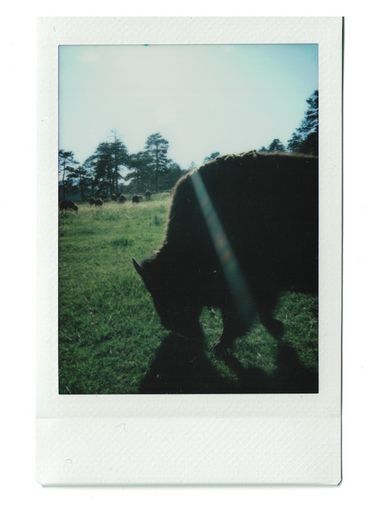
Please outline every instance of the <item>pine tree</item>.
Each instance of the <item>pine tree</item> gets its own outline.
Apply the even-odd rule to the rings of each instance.
[[[74,153],[71,151],[59,150],[58,154],[59,176],[59,180],[61,174],[62,194],[62,200],[65,200],[66,190],[66,180],[69,174],[73,170],[75,166],[78,162],[74,158]]]
[[[305,115],[299,127],[294,132],[288,143],[287,147],[289,151],[318,155],[318,144],[319,122],[319,97],[318,90],[315,90],[311,96],[306,101],[308,105]]]
[[[267,150],[267,152],[285,152],[285,147],[279,139],[274,139],[270,144]]]
[[[73,186],[75,182],[78,187],[80,192],[81,200],[84,201],[86,197],[86,193],[88,186],[91,182],[91,178],[89,177],[87,168],[82,165],[77,167],[70,171],[68,177]]]
[[[161,179],[161,183],[162,189],[167,190],[171,189],[176,183],[183,175],[184,173],[179,164],[170,159],[169,159],[167,163],[167,169],[166,173],[162,175]]]
[[[209,155],[204,158],[203,162],[206,163],[207,163],[217,158],[220,154],[220,152],[216,151],[218,152],[213,152]]]
[[[113,132],[114,140],[111,144],[112,157],[113,161],[112,178],[112,183],[110,193],[118,193],[118,186],[119,180],[121,177],[119,169],[123,166],[129,166],[129,157],[127,149],[125,145],[117,136],[115,132]]]
[[[129,171],[126,176],[125,180],[133,179],[135,191],[137,193],[143,192],[150,187],[150,162],[152,162],[146,151],[141,151],[130,155],[129,160]]]
[[[144,147],[146,154],[150,161],[150,167],[154,174],[154,183],[155,191],[158,192],[159,188],[159,177],[164,174],[167,170],[167,166],[168,160],[167,155],[169,144],[167,140],[163,138],[160,133],[154,133],[148,137]]]
[[[114,142],[103,142],[99,144],[94,153],[88,160],[90,165],[94,168],[94,187],[97,187],[101,196],[106,197],[109,195],[110,197],[118,192],[118,185],[119,181],[122,177],[120,171],[123,166],[129,166],[129,159],[128,152],[124,143],[114,134]]]

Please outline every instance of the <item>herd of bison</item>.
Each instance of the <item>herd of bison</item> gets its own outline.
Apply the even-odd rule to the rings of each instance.
[[[73,211],[78,212],[78,207],[74,201],[68,200],[60,200],[59,207],[60,211]],[[88,200],[89,206],[102,207],[104,203],[104,199],[97,197],[90,197]],[[113,194],[111,199],[119,203],[126,203],[129,199],[123,194],[117,195]],[[141,195],[134,194],[131,199],[132,203],[140,203],[145,198]],[[145,193],[146,200],[150,200],[152,196],[152,192],[148,190]]]
[[[274,315],[281,293],[287,291],[318,295],[318,157],[286,153],[260,153],[254,151],[235,155],[221,156],[182,177],[173,192],[163,245],[150,257],[142,261],[133,260],[133,266],[150,295],[162,324],[175,337],[170,342],[170,349],[175,342],[184,345],[203,336],[199,317],[205,307],[218,308],[222,314],[223,331],[214,349],[215,355],[230,358],[234,341],[248,332],[257,317],[279,345],[280,360],[285,350],[282,340],[284,325]],[[60,203],[60,210],[79,210],[75,203],[65,200]],[[89,205],[103,207],[102,199],[90,198]],[[137,204],[145,198],[140,195],[133,195],[130,200]],[[124,203],[128,199],[122,195],[114,197],[117,202]],[[316,392],[316,386],[312,384],[303,392]],[[151,191],[146,191],[145,199],[151,200]],[[185,369],[187,375],[190,367],[188,363]]]

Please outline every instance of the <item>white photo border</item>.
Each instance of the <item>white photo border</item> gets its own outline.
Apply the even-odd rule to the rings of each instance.
[[[343,20],[335,17],[231,18],[40,18],[39,24],[38,151],[38,335],[37,478],[43,485],[202,484],[338,484],[341,479],[341,373],[342,211],[342,64]],[[319,163],[320,173],[319,244],[320,248],[319,333],[319,392],[315,394],[127,395],[58,395],[58,208],[57,161],[58,147],[58,46],[69,44],[146,44],[278,44],[282,43],[319,44]]]

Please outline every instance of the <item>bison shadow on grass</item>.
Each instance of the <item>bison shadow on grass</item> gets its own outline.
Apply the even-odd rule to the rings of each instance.
[[[289,345],[281,341],[277,341],[276,360],[277,368],[271,375],[258,368],[245,368],[233,353],[229,351],[224,352],[221,359],[236,376],[236,381],[230,381],[221,376],[215,367],[210,361],[204,348],[204,338],[201,328],[190,336],[186,337],[173,333],[166,336],[159,347],[151,364],[140,384],[139,392],[146,394],[190,394],[255,393],[318,393],[318,375],[316,370],[307,368],[301,363],[295,350]]]

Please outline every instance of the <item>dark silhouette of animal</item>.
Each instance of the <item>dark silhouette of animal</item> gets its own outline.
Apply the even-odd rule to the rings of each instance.
[[[89,198],[88,202],[90,206],[95,205],[95,198],[91,197],[92,198]]]
[[[198,326],[199,317],[204,306],[218,307],[221,311],[223,322],[223,333],[216,347],[220,352],[231,346],[234,340],[248,331],[257,314],[267,329],[277,338],[282,336],[284,326],[272,316],[280,294],[286,290],[317,294],[318,288],[318,157],[278,153],[263,154],[254,151],[237,155],[222,156],[183,177],[177,184],[173,196],[165,239],[160,250],[140,265],[133,259],[134,265],[152,296],[154,304],[164,327],[172,331],[187,335]]]
[[[171,333],[163,339],[157,350],[149,368],[140,382],[139,392],[149,394],[185,394],[256,393],[318,393],[318,374],[316,369],[308,368],[300,362],[299,358],[292,346],[282,341],[277,342],[275,350],[275,363],[277,367],[271,374],[257,367],[251,366],[244,367],[233,353],[225,350],[222,360],[236,376],[232,381],[221,376],[209,359],[204,349],[205,339],[199,330],[199,338],[196,334],[184,341],[181,336]]]
[[[112,201],[116,201],[117,199],[117,195],[114,193],[111,194],[111,199]]]
[[[148,190],[145,192],[146,201],[147,200],[151,200],[152,194],[152,192]]]
[[[121,193],[117,199],[118,202],[121,203],[125,203],[127,200],[127,198],[122,194]]]
[[[97,198],[95,201],[95,206],[98,207],[102,207],[104,202],[103,201],[101,198]]]
[[[78,207],[73,201],[67,200],[62,200],[59,205],[60,211],[63,211],[72,210],[76,212],[78,212]]]
[[[143,196],[141,195],[133,195],[132,199],[132,203],[138,203],[142,201],[143,200]]]

